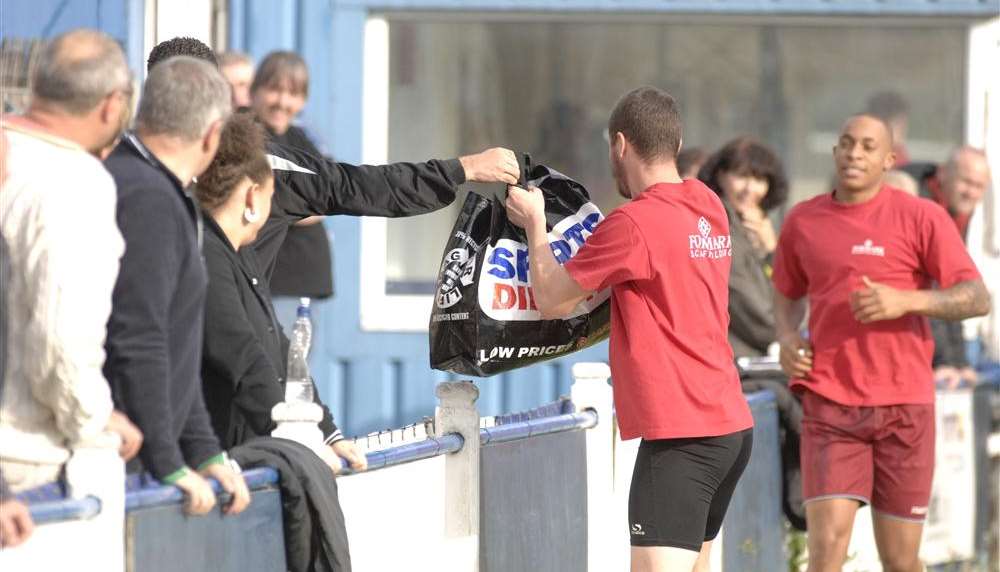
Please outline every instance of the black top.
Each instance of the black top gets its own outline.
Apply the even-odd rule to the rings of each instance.
[[[104,163],[118,187],[117,221],[126,246],[114,292],[106,345],[107,356],[104,368],[115,403],[143,432],[144,440],[139,456],[145,468],[161,479],[186,465],[196,467],[221,451],[202,398],[200,371],[201,367],[203,317],[207,280],[199,249],[201,225],[195,204],[178,179],[130,133]]]
[[[274,427],[271,417],[271,407],[284,400],[284,382],[288,341],[277,322],[266,282],[259,268],[256,255],[252,248],[243,248],[237,253],[221,229],[210,216],[204,216],[205,232],[204,255],[209,277],[204,338],[204,355],[202,366],[205,400],[216,432],[226,448],[239,445],[256,436],[268,436]],[[315,402],[323,407],[324,417],[320,426],[326,438],[338,431],[329,411],[322,403],[314,387]]]
[[[458,159],[434,160],[423,163],[396,163],[380,166],[358,166],[341,163],[269,141],[266,151],[276,179],[271,213],[253,246],[256,251],[260,268],[270,283],[273,277],[279,250],[291,226],[303,218],[314,216],[345,214],[363,216],[400,217],[429,213],[451,204],[455,199],[457,187],[465,181],[465,172]]]
[[[332,258],[330,244],[323,223],[300,227],[291,227],[278,253],[270,286],[273,295],[298,297],[325,298],[333,295]],[[324,156],[301,128],[291,125],[285,133],[277,135],[269,131],[271,141],[285,146],[302,150],[318,157]]]

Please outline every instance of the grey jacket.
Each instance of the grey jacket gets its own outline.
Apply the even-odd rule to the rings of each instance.
[[[757,356],[766,355],[768,345],[776,339],[773,308],[773,288],[771,280],[764,268],[770,263],[758,256],[737,215],[728,204],[724,202],[729,219],[733,253],[729,287],[729,311],[730,315],[729,340],[736,357]]]

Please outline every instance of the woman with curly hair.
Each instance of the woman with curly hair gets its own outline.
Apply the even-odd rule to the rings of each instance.
[[[766,355],[768,347],[776,339],[773,312],[773,292],[770,279],[771,261],[777,242],[777,234],[768,214],[785,203],[788,195],[788,183],[781,161],[773,151],[762,143],[749,137],[740,137],[729,142],[708,158],[700,170],[698,178],[720,196],[729,216],[733,255],[729,289],[730,342],[737,357]]]
[[[223,129],[218,151],[212,163],[197,181],[196,196],[205,213],[205,234],[203,252],[209,277],[206,311],[202,372],[206,404],[217,434],[227,448],[241,444],[257,436],[268,436],[274,427],[271,417],[271,407],[284,400],[284,382],[288,341],[277,321],[267,283],[253,248],[248,248],[268,219],[274,187],[272,171],[265,154],[265,132],[249,113],[236,113]],[[356,470],[365,469],[366,461],[351,441],[344,440],[329,411],[314,391],[316,402],[325,412],[320,426],[334,454],[349,461]],[[335,470],[339,470],[339,459],[327,459]]]

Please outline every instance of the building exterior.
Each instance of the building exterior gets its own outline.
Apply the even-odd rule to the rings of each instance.
[[[311,76],[310,98],[301,121],[332,155],[343,161],[373,163],[450,157],[500,145],[523,151],[583,182],[605,211],[617,205],[608,169],[604,130],[608,112],[619,95],[640,84],[660,85],[680,97],[686,126],[685,144],[713,148],[735,135],[754,134],[779,150],[789,170],[794,201],[825,191],[832,174],[830,151],[839,122],[878,91],[893,90],[906,97],[910,108],[908,147],[914,159],[938,160],[961,141],[987,147],[1000,174],[1000,114],[987,111],[1000,108],[1000,85],[988,61],[999,61],[999,0],[672,0],[171,0],[36,0],[3,2],[2,38],[43,38],[77,26],[101,27],[123,42],[138,78],[151,45],[177,35],[194,35],[217,47],[247,51],[258,61],[272,49],[294,49],[307,59]],[[411,423],[434,411],[434,385],[450,375],[428,369],[426,332],[433,282],[456,207],[407,221],[335,217],[325,223],[334,240],[336,297],[318,306],[313,369],[322,394],[346,432],[355,434]],[[529,408],[568,392],[571,361],[607,359],[605,344],[566,359],[480,381],[480,412],[490,414]]]

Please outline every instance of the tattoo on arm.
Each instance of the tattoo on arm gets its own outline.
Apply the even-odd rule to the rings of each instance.
[[[987,314],[990,310],[990,297],[982,280],[971,280],[959,283],[947,289],[930,290],[926,291],[928,297],[925,308],[919,313],[929,317],[947,320],[962,320],[968,318]]]

